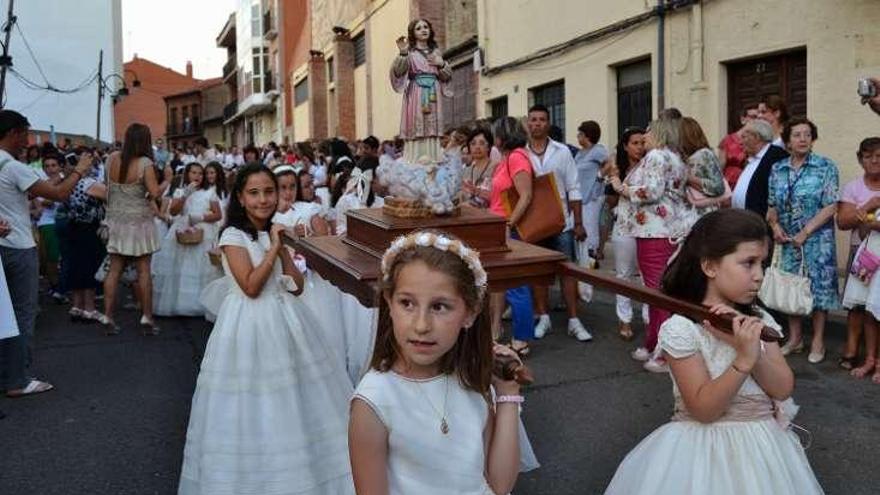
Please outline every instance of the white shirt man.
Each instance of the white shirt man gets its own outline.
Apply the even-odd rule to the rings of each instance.
[[[748,158],[747,163],[737,181],[736,186],[732,194],[731,203],[732,207],[736,208],[745,209],[746,205],[746,198],[750,182],[758,166],[772,143],[766,143],[757,154]]]

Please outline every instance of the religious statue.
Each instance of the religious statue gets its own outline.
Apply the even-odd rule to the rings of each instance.
[[[392,197],[390,202],[386,200],[386,211],[393,215],[396,207],[413,211],[423,210],[427,214],[450,214],[456,212],[461,184],[462,165],[459,157],[445,153],[440,143],[443,121],[443,97],[453,96],[447,84],[452,76],[451,66],[443,59],[434,37],[434,31],[429,21],[415,18],[408,26],[408,35],[397,39],[398,54],[393,61],[390,72],[391,83],[394,90],[403,94],[400,134],[405,143],[402,157],[395,160],[384,156],[378,171],[381,183],[387,186]],[[414,214],[410,216],[425,216]]]

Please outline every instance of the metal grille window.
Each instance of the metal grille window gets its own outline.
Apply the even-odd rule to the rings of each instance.
[[[490,111],[490,115],[493,120],[503,117],[508,116],[508,98],[507,95],[493,99],[488,102]]]
[[[617,90],[618,136],[622,135],[626,127],[647,127],[652,115],[652,97],[651,64],[649,59],[617,67]]]
[[[354,58],[354,67],[358,67],[366,62],[366,57],[365,32],[362,32],[353,38]]]
[[[308,100],[308,78],[304,78],[294,86],[294,105],[300,105]]]
[[[550,115],[550,124],[558,126],[565,132],[565,90],[564,81],[559,81],[531,89],[533,100],[533,104],[541,104],[548,108]]]

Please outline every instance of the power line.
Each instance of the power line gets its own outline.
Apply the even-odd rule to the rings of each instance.
[[[63,94],[73,94],[85,90],[94,82],[97,77],[97,69],[93,72],[85,79],[75,87],[67,89],[59,88],[55,87],[50,84],[42,85],[29,79],[14,68],[9,68],[10,73],[24,85],[28,89],[36,91],[41,91],[39,90]]]
[[[47,86],[52,86],[43,70],[41,65],[34,54],[32,49],[23,32],[20,26],[20,22],[15,22],[14,26],[18,31],[30,56],[34,63],[44,80]]]

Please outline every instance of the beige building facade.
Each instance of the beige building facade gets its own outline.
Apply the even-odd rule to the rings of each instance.
[[[814,151],[834,159],[841,172],[841,186],[862,173],[854,155],[862,138],[879,134],[878,117],[861,105],[856,93],[857,79],[880,72],[880,2],[873,0],[789,0],[781,3],[758,0],[714,0],[698,2],[677,2],[678,8],[663,13],[661,43],[657,43],[661,22],[654,0],[601,0],[480,0],[478,7],[479,42],[484,56],[479,95],[480,116],[524,115],[530,105],[539,101],[551,108],[554,121],[563,127],[567,141],[575,142],[578,122],[595,119],[603,128],[602,142],[613,146],[621,128],[630,124],[645,125],[661,107],[676,107],[699,121],[711,143],[718,143],[725,134],[736,129],[740,108],[775,93],[785,98],[793,115],[806,115],[817,124],[820,136]]]

